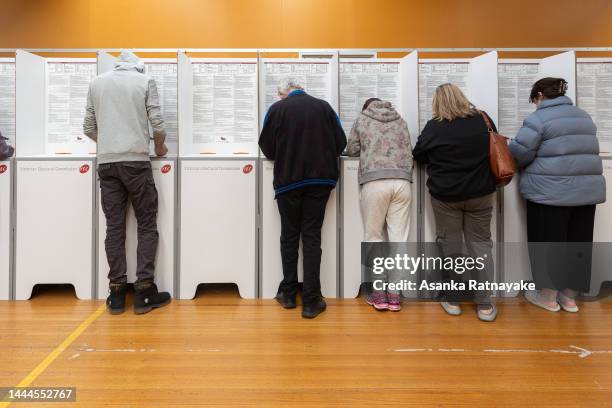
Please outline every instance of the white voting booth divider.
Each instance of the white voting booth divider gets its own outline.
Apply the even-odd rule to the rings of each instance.
[[[11,272],[11,261],[12,225],[12,210],[12,175],[13,163],[11,159],[4,161],[0,161],[0,255],[0,300],[9,300],[11,293],[11,287],[12,283],[10,278]]]
[[[605,246],[612,242],[612,230],[609,225],[612,221],[612,204],[609,198],[605,203],[597,205],[595,218],[594,237],[595,247],[594,254],[593,265],[609,265],[609,255],[604,247],[597,247],[598,243],[606,243]],[[609,267],[605,274],[599,267],[594,269],[591,276],[589,296],[594,296],[598,295],[603,282],[610,279]],[[606,190],[609,197],[612,190],[612,157],[603,158],[603,165],[604,175],[606,182]],[[606,257],[602,259],[598,259],[598,257]]]
[[[522,280],[531,280],[532,277],[528,251],[526,208],[525,201],[519,193],[520,174],[516,174],[511,183],[503,189],[503,232],[504,252],[502,269],[504,282],[518,282]],[[567,95],[574,101],[576,100],[576,61],[575,52],[571,51],[541,59],[536,80],[545,77],[558,77],[566,79],[568,83]],[[510,296],[514,296],[518,293],[510,293]],[[513,138],[515,134],[506,135]],[[528,98],[528,94],[521,97]],[[523,118],[516,118],[522,122]],[[518,124],[514,127],[518,130]]]
[[[258,72],[257,58],[192,58],[179,52],[179,116],[181,133],[180,154],[180,242],[179,265],[180,299],[194,298],[199,283],[236,283],[242,298],[253,298],[257,296],[257,185],[258,171],[257,154],[258,120],[257,90]]]
[[[594,296],[598,294],[603,281],[610,280],[608,271],[605,275],[599,266],[609,264],[609,257],[605,247],[601,243],[612,243],[612,230],[609,226],[612,221],[612,207],[610,197],[612,189],[612,139],[612,58],[579,58],[576,65],[577,79],[576,104],[589,113],[597,126],[597,134],[599,141],[601,154],[603,159],[603,168],[608,199],[606,202],[597,206],[595,218],[594,239],[595,245],[593,253],[593,265],[597,265],[593,270],[591,277],[590,289],[587,295]]]
[[[306,92],[316,97],[327,100],[338,113],[338,53],[334,51],[325,51],[317,54],[324,56],[317,58],[305,53],[300,53],[301,58],[259,58],[259,85],[260,123],[262,124],[269,106],[278,100],[277,85],[282,77],[289,76],[296,78],[304,84]],[[263,298],[271,298],[276,295],[279,284],[283,277],[279,242],[281,226],[278,210],[274,196],[273,183],[273,161],[261,160],[261,199],[260,212],[261,221],[260,242],[260,293]],[[337,219],[337,189],[333,189],[328,201],[322,231],[321,289],[324,297],[338,297],[338,242]],[[301,244],[297,271],[301,281],[303,274]]]
[[[6,300],[10,299],[12,281],[11,276],[12,246],[12,184],[13,164],[12,160],[0,161],[0,300]],[[9,144],[14,145],[15,137],[15,58],[0,58],[0,130],[3,136],[8,139]]]
[[[161,59],[142,58],[147,70],[155,69],[155,73],[151,74],[156,81],[164,118],[166,124],[168,153],[167,157],[151,157],[152,170],[158,195],[158,214],[157,219],[159,238],[156,261],[155,280],[160,291],[167,291],[174,295],[176,290],[174,282],[175,270],[175,221],[177,178],[177,164],[176,157],[178,144],[177,135],[177,78],[176,59],[165,58]],[[97,250],[97,297],[101,299],[108,295],[109,282],[107,277],[109,269],[105,251],[106,221],[101,204],[101,195],[99,193],[97,221],[98,225]],[[136,279],[137,239],[137,223],[132,205],[129,204],[126,226],[126,254],[128,277],[128,282],[133,283]],[[115,57],[105,52],[98,52],[98,74],[112,70],[115,62]],[[150,145],[151,155],[154,156],[154,144],[151,140]],[[96,186],[99,192],[99,179]]]
[[[340,84],[339,88],[340,116],[348,139],[351,126],[366,99],[370,97],[378,97],[392,102],[408,124],[413,146],[419,134],[418,91],[418,52],[413,52],[400,59],[375,58],[361,59],[340,59]],[[341,157],[340,212],[341,253],[340,272],[341,279],[340,296],[347,298],[357,297],[362,280],[361,255],[361,244],[364,234],[359,202],[359,191],[358,176],[359,158]],[[410,242],[417,242],[418,207],[417,168],[413,173]],[[376,74],[384,78],[376,78]]]
[[[88,83],[95,72],[95,58],[46,58],[19,50],[16,55],[16,95],[16,121],[17,125],[15,179],[16,236],[15,243],[15,299],[22,300],[30,298],[33,286],[39,283],[68,283],[74,285],[78,298],[87,299],[93,296],[94,222],[94,167],[95,145],[81,134]]]

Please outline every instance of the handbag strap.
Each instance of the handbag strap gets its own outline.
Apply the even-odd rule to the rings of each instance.
[[[487,116],[486,112],[478,110],[480,114],[484,120],[490,134],[494,132],[493,127],[488,115]]]

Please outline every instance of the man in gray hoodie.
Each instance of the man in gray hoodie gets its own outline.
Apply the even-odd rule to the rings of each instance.
[[[172,300],[167,292],[158,292],[154,279],[155,260],[158,242],[157,218],[158,198],[149,157],[149,123],[152,129],[156,155],[163,156],[169,151],[165,145],[166,134],[155,81],[145,73],[144,66],[136,55],[125,50],[117,59],[114,69],[95,78],[90,84],[84,126],[84,134],[98,143],[97,158],[103,211],[106,217],[107,231],[105,246],[109,266],[110,294],[107,300],[107,308],[111,314],[121,314],[125,309],[125,299],[127,288],[127,266],[125,250],[127,205],[130,198],[138,224],[137,279],[135,286],[134,311],[138,314],[146,313],[157,307],[162,307]]]

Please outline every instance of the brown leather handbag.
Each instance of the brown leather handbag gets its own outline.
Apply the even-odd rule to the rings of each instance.
[[[497,186],[505,186],[511,181],[515,172],[515,161],[509,149],[507,140],[508,138],[494,131],[493,126],[489,117],[484,111],[479,111],[484,120],[487,127],[490,141],[489,156],[491,171]]]

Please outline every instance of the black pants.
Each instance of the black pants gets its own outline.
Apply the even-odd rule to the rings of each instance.
[[[105,246],[108,263],[110,268],[108,277],[111,283],[127,283],[127,269],[125,244],[126,236],[126,218],[128,206],[128,198],[130,199],[136,216],[138,229],[137,266],[137,284],[149,283],[154,281],[155,260],[158,243],[157,216],[158,206],[158,196],[154,181],[150,162],[118,162],[98,165],[98,172],[100,180],[102,206],[106,219],[107,228]]]
[[[592,247],[595,212],[596,206],[592,205],[569,207],[550,206],[527,201],[527,223],[530,259],[534,281],[539,289],[544,288],[559,290],[570,289],[582,292],[589,291],[592,261]]]
[[[304,278],[302,296],[304,305],[311,304],[317,301],[321,296],[320,278],[321,246],[321,230],[324,219],[326,205],[330,195],[331,187],[325,186],[313,185],[289,191],[278,196],[277,203],[281,219],[281,230],[280,245],[284,278],[280,284],[279,291],[290,297],[296,296],[298,289],[298,254],[300,235],[302,240]]]

